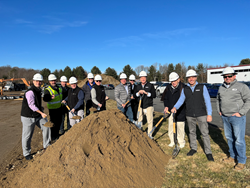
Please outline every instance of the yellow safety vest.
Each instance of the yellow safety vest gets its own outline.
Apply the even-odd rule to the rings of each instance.
[[[56,109],[61,107],[62,95],[62,90],[59,86],[59,95],[58,93],[55,89],[54,91],[51,86],[49,86],[46,88],[50,93],[50,95],[55,95],[55,98],[48,102],[47,101],[47,105],[48,109]]]

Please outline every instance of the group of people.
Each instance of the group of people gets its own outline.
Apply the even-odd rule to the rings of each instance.
[[[90,108],[95,108],[97,112],[106,110],[106,102],[109,98],[106,95],[104,86],[101,83],[103,78],[99,75],[94,76],[91,72],[87,75],[88,80],[82,88],[77,87],[77,78],[72,77],[68,80],[71,87],[67,87],[67,79],[64,75],[60,78],[61,86],[57,86],[56,82],[57,78],[52,73],[48,78],[50,85],[45,89],[43,99],[47,104],[49,111],[50,120],[53,124],[52,128],[44,126],[47,121],[46,116],[41,105],[41,92],[40,88],[44,77],[38,73],[33,76],[33,84],[30,89],[26,92],[23,101],[21,113],[21,120],[23,125],[22,142],[23,154],[27,160],[32,160],[30,144],[35,125],[37,125],[43,131],[43,146],[45,150],[50,145],[50,141],[58,139],[59,135],[64,133],[64,123],[66,115],[67,117],[67,130],[84,118],[84,99],[86,106],[86,116],[90,114]],[[198,126],[202,135],[206,157],[210,161],[214,161],[210,145],[209,130],[208,122],[212,122],[212,108],[209,94],[206,86],[197,82],[197,73],[193,70],[186,71],[187,85],[181,82],[179,76],[176,72],[172,72],[169,76],[169,82],[163,94],[162,99],[164,106],[164,113],[172,113],[168,120],[168,133],[170,140],[169,148],[174,146],[173,129],[173,117],[177,125],[177,138],[180,148],[185,147],[185,121],[188,125],[190,144],[190,150],[186,156],[192,156],[197,153],[196,126]],[[220,86],[217,97],[217,110],[223,121],[225,135],[228,142],[230,156],[224,159],[223,162],[235,163],[235,170],[242,170],[246,162],[246,147],[245,140],[246,114],[250,108],[250,90],[245,84],[241,83],[236,80],[236,74],[233,68],[228,67],[223,70],[222,75],[224,79],[224,83]],[[129,84],[127,81],[127,75],[123,73],[120,76],[120,84],[115,87],[114,94],[118,109],[122,111],[130,121],[134,123],[139,129],[143,130],[143,116],[146,115],[148,126],[147,132],[149,137],[153,139],[152,135],[153,123],[153,115],[154,109],[153,104],[153,100],[156,96],[154,85],[147,81],[147,74],[144,70],[139,73],[140,84],[135,85],[135,75],[129,75]],[[79,116],[79,119],[71,118],[76,115]]]

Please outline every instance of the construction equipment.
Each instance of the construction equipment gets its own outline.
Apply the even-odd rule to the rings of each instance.
[[[164,113],[164,115],[158,122],[152,130],[149,135],[151,135],[158,126],[162,121],[165,117],[166,118],[170,117],[171,113],[172,112],[167,111],[167,113]]]
[[[5,91],[19,90],[26,89],[22,87],[26,87],[24,86],[18,86],[17,84],[13,83],[13,81],[22,80],[22,81],[29,89],[30,85],[30,82],[26,82],[28,81],[24,78],[13,78],[9,79],[0,79],[0,83],[6,83],[5,87],[1,89],[3,89]]]
[[[180,149],[178,145],[177,136],[177,130],[176,117],[176,113],[173,113],[173,133],[174,139],[175,147],[172,154],[172,158],[174,159],[178,154],[180,150]]]
[[[70,110],[69,106],[65,103],[64,104],[69,111],[69,113],[70,111],[73,116],[71,119],[76,119],[74,120],[81,119],[81,117],[76,115]]]

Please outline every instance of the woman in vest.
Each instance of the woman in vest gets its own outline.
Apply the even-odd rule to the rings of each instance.
[[[43,137],[43,146],[45,150],[50,144],[51,137],[50,132],[50,128],[44,126],[44,125],[47,121],[46,117],[48,116],[43,112],[43,108],[41,105],[41,91],[40,87],[43,80],[43,76],[38,73],[34,75],[33,80],[33,84],[29,90],[25,93],[22,104],[21,115],[21,119],[23,127],[22,132],[22,144],[23,154],[27,161],[32,159],[31,150],[31,140],[34,130],[36,124],[42,131]]]
[[[59,138],[59,132],[61,124],[62,118],[62,109],[61,105],[62,99],[62,90],[56,83],[56,77],[54,74],[50,74],[48,78],[50,84],[44,91],[44,95],[43,99],[46,103],[47,101],[47,106],[49,110],[50,120],[54,125],[51,129],[51,136],[52,140],[55,140]]]
[[[96,83],[92,89],[91,91],[91,95],[93,107],[97,109],[99,111],[106,110],[106,100],[110,99],[106,95],[105,90],[103,85],[101,85],[102,79],[103,78],[99,75],[96,75],[95,78],[95,83]]]
[[[71,127],[77,123],[78,123],[83,119],[84,115],[84,94],[83,90],[78,87],[77,84],[77,80],[75,77],[71,77],[69,80],[71,87],[68,91],[68,96],[61,102],[66,103],[66,101],[68,105],[71,110],[69,113],[70,125]],[[79,119],[72,119],[73,115],[74,117],[76,115],[82,117]]]

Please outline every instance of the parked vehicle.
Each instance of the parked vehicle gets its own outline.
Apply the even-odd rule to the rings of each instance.
[[[105,89],[108,89],[106,90],[110,89],[111,90],[115,88],[113,84],[106,84],[104,85],[103,85]]]
[[[162,85],[162,82],[154,81],[149,82],[152,84],[153,84],[155,89],[161,85]]]
[[[159,97],[162,95],[167,85],[169,85],[169,83],[163,83],[161,86],[157,87],[156,92],[156,96]]]
[[[219,87],[223,84],[212,84],[212,85],[208,87],[208,91],[211,98],[215,98],[217,95]]]

